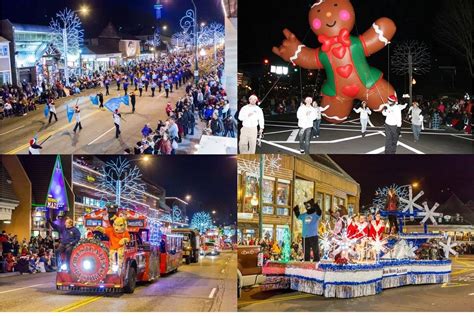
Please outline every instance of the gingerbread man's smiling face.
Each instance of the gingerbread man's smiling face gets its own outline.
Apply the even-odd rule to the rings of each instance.
[[[311,28],[316,35],[324,35],[329,37],[338,35],[340,31],[345,28],[350,32],[353,28],[355,23],[355,13],[352,5],[349,0],[316,0],[309,13],[309,21]]]

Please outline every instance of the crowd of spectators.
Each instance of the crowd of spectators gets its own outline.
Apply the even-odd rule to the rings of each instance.
[[[16,235],[9,234],[5,231],[2,231],[0,235],[0,273],[14,272],[27,273],[38,273],[55,271],[55,267],[54,248],[55,242],[51,235],[47,234],[44,238],[40,235],[36,237],[31,237],[29,241],[24,239],[20,242]]]

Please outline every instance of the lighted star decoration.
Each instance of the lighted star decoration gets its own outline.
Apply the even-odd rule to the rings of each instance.
[[[413,195],[413,191],[412,186],[409,186],[408,191],[408,199],[402,196],[399,197],[399,199],[402,203],[406,203],[406,204],[402,210],[405,213],[408,209],[410,214],[413,214],[414,210],[414,208],[419,209],[419,210],[424,208],[423,207],[415,202],[422,196],[424,195],[424,191],[420,191],[414,198]]]
[[[339,235],[334,238],[334,241],[335,245],[334,250],[332,254],[335,258],[339,253],[343,257],[349,260],[349,256],[357,256],[357,252],[353,249],[358,240],[357,238],[352,238],[354,239],[349,238],[348,235],[347,230],[343,230],[343,232]]]
[[[331,236],[330,232],[326,232],[319,236],[319,242],[320,246],[323,251],[324,255],[324,258],[327,259],[330,251],[332,249],[332,245],[333,245]]]
[[[435,217],[439,217],[443,215],[440,213],[436,213],[435,211],[439,206],[438,202],[437,204],[436,202],[431,209],[428,206],[427,202],[423,202],[424,212],[418,214],[425,217],[420,222],[423,226],[427,220],[430,219],[434,226],[435,225],[436,227],[437,223]]]
[[[457,252],[453,249],[456,245],[457,247],[457,242],[451,243],[451,237],[448,237],[447,242],[445,243],[440,241],[439,244],[442,246],[444,253],[446,259],[449,259],[449,255],[452,254],[455,256],[458,256],[458,252]]]
[[[282,159],[279,154],[276,155],[272,154],[270,155],[265,155],[265,166],[268,171],[270,175],[274,175],[277,171],[278,172],[281,166],[281,161]]]
[[[382,252],[386,252],[388,250],[387,245],[387,243],[388,239],[386,238],[381,239],[380,236],[377,236],[376,239],[371,239],[369,242],[369,249],[374,251],[375,253],[376,260],[378,263],[380,256],[380,255]]]

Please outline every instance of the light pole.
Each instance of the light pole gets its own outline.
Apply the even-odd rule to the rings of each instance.
[[[198,56],[198,47],[197,28],[197,9],[194,0],[191,0],[192,3],[194,8],[194,20],[193,27],[194,39],[194,43],[195,69],[194,71],[195,83],[197,83],[199,79],[199,75]]]

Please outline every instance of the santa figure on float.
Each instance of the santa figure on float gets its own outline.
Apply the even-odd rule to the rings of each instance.
[[[342,123],[347,119],[353,108],[354,99],[365,101],[370,109],[379,112],[383,110],[382,106],[390,95],[396,95],[394,88],[384,79],[381,71],[370,66],[367,61],[367,57],[379,51],[389,44],[396,31],[396,27],[393,21],[384,17],[375,21],[369,30],[359,36],[349,35],[355,24],[355,14],[353,6],[349,0],[317,0],[313,5],[309,13],[309,21],[311,29],[318,37],[318,41],[323,45],[319,48],[313,49],[307,47],[298,40],[294,34],[287,29],[283,30],[285,38],[281,46],[273,48],[273,52],[288,62],[306,69],[326,69],[327,80],[322,87],[322,106],[330,105],[323,115],[330,123]]]

